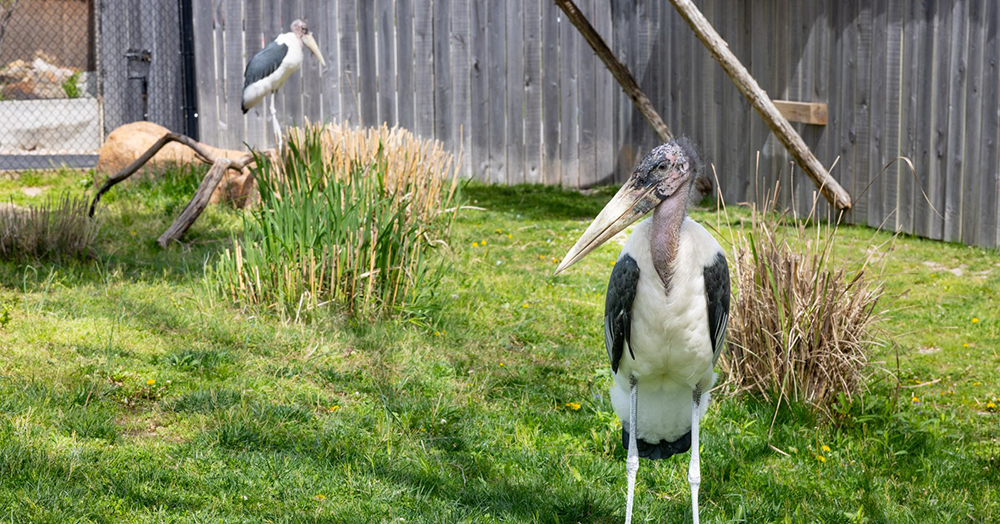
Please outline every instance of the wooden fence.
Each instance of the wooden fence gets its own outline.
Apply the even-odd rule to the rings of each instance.
[[[264,145],[272,141],[263,105],[244,116],[240,109],[243,70],[249,57],[299,17],[307,20],[329,62],[324,71],[311,56],[276,97],[283,124],[342,119],[360,125],[398,124],[464,152],[465,171],[478,179],[507,184],[527,182],[583,187],[620,181],[657,139],[587,45],[550,0],[194,0],[201,139],[219,146]],[[828,126],[794,124],[809,145],[856,201],[847,221],[984,246],[998,245],[998,131],[1000,127],[1000,3],[988,0],[814,0],[794,2],[775,0],[703,0],[696,2],[772,99],[828,103]],[[814,188],[668,3],[657,0],[579,0],[578,4],[615,52],[627,64],[673,132],[694,137],[715,169],[728,202],[758,200],[780,180],[780,202],[803,214],[809,210]],[[882,169],[901,154],[914,161],[915,176],[901,163]]]

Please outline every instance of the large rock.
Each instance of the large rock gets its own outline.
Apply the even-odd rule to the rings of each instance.
[[[97,173],[109,177],[124,168],[144,153],[158,140],[170,131],[159,125],[149,122],[136,122],[121,126],[113,131],[99,150]],[[212,196],[211,202],[227,202],[240,207],[250,204],[255,198],[255,181],[247,168],[242,173],[229,169]],[[206,174],[209,166],[201,161],[189,147],[176,142],[172,142],[163,147],[144,167],[147,172],[156,175],[161,174],[168,168],[177,164],[193,164],[204,166]],[[204,146],[216,157],[225,157],[235,160],[244,156],[248,152],[215,148],[208,145]]]

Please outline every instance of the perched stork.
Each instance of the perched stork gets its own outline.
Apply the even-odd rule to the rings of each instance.
[[[722,348],[728,320],[730,296],[730,281],[726,257],[719,243],[699,224],[686,215],[688,199],[701,164],[692,143],[684,138],[658,146],[643,158],[629,178],[563,259],[555,273],[561,272],[651,210],[652,217],[640,223],[627,240],[612,271],[607,291],[604,326],[606,348],[615,380],[610,392],[611,402],[622,423],[622,441],[627,450],[627,487],[626,524],[631,521],[635,478],[640,457],[662,459],[691,450],[689,473],[694,523],[699,523],[698,490],[700,483],[699,422],[709,403],[709,391],[715,381],[714,367]]]
[[[291,25],[291,31],[280,35],[250,59],[245,69],[245,83],[242,99],[242,109],[244,114],[263,100],[266,95],[272,94],[270,109],[280,148],[280,126],[276,114],[273,95],[301,65],[304,57],[303,45],[315,54],[322,65],[327,65],[314,38],[309,32],[307,25],[303,20],[295,20]]]

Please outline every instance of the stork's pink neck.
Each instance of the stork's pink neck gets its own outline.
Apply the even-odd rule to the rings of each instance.
[[[680,230],[686,215],[687,197],[690,182],[685,182],[675,193],[656,206],[653,214],[652,231],[650,237],[650,246],[653,264],[668,294],[670,290],[670,285],[674,270],[674,262],[676,258],[679,244]]]

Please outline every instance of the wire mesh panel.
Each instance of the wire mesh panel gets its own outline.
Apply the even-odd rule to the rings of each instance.
[[[0,0],[0,170],[40,169],[58,166],[89,167],[96,163],[97,151],[109,133],[121,125],[140,120],[152,121],[176,131],[185,132],[185,114],[194,110],[185,101],[184,90],[181,13],[178,1],[128,0]]]

